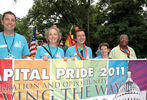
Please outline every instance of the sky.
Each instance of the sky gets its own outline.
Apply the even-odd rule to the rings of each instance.
[[[12,11],[16,16],[17,17],[22,18],[26,16],[28,12],[28,11],[33,5],[33,0],[16,0],[16,2],[13,1],[15,0],[0,0],[0,14],[2,14],[7,11]],[[94,4],[98,1],[100,0],[93,0],[96,1],[92,4]],[[144,8],[144,10],[147,10],[147,8]]]
[[[2,14],[7,11],[12,11],[16,16],[17,17],[22,18],[26,16],[28,12],[28,10],[32,7],[33,3],[33,0],[16,0],[16,2],[13,1],[15,0],[0,0],[0,14]]]
[[[12,11],[16,16],[17,17],[22,18],[26,16],[28,12],[28,11],[32,6],[34,1],[32,0],[16,0],[16,2],[13,1],[15,0],[0,0],[0,14],[2,14],[7,11]],[[96,3],[98,0],[95,0]]]

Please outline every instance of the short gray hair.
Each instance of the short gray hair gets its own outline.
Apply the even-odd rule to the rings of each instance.
[[[57,42],[59,42],[61,39],[62,35],[59,29],[60,28],[54,27],[53,26],[45,30],[45,38],[48,43],[49,43],[48,39],[49,31],[52,29],[56,30],[56,31],[58,34],[58,38]]]

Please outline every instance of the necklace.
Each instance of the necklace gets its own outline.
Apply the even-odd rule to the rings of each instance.
[[[84,45],[85,53],[86,51],[85,58],[83,58],[83,57],[78,51],[77,44],[77,42],[75,46],[78,57],[79,55],[81,59],[84,60],[87,58],[87,49],[85,43]]]
[[[53,56],[52,53],[53,52],[51,52],[49,44],[48,43],[48,47],[50,54],[50,55],[52,59],[55,58],[55,54],[56,56],[58,49],[58,45],[55,53],[54,54]]]
[[[11,50],[14,48],[12,48],[14,44],[15,38],[15,33],[14,35],[12,43],[9,50],[6,39],[4,35],[4,34],[3,32],[3,36],[6,46],[7,44],[8,55],[11,54]]]
[[[120,49],[123,53],[127,54],[127,57],[130,58],[130,50],[129,50],[127,45],[127,48],[128,52],[125,52],[120,46],[119,44]]]

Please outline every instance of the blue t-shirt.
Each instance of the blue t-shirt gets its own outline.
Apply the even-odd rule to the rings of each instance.
[[[98,56],[94,59],[103,59],[103,57],[102,56]]]
[[[83,60],[79,57],[81,56],[78,56],[76,50],[75,45],[67,49],[65,57],[66,56],[67,57],[71,57],[76,56],[77,60]],[[91,48],[90,48],[86,46],[87,50],[87,58],[85,59],[92,59],[92,52]],[[77,47],[78,49],[78,53],[79,51],[80,55],[82,55],[81,50],[83,50],[83,55],[84,57],[82,58],[85,58],[85,53],[86,55],[85,49],[80,49],[82,48]]]
[[[128,49],[125,50],[123,51],[128,53]]]
[[[97,55],[97,56],[101,56],[101,50],[99,49],[96,51]]]
[[[64,57],[64,52],[63,49],[60,48],[57,46],[57,47],[52,47],[52,46],[50,46],[48,47],[48,44],[44,45],[45,48],[51,53],[51,55],[41,46],[37,48],[37,52],[35,56],[35,59],[41,59],[43,56],[46,56],[49,57],[50,59],[62,59],[62,57]],[[52,57],[51,56],[52,55]],[[53,57],[53,58],[52,58]]]
[[[95,59],[105,59],[101,56],[96,56],[98,57],[94,58]],[[111,59],[110,56],[109,59]]]
[[[14,34],[16,35],[10,36],[6,36],[4,34],[4,37],[2,32],[0,32],[0,59],[3,59],[8,57],[8,47],[10,51],[10,54],[14,56],[16,60],[17,59],[22,59],[22,56],[29,55],[29,50],[27,42],[24,36],[21,35],[17,33]],[[7,45],[5,42],[6,39]],[[13,44],[13,40],[14,38],[14,42]],[[5,40],[4,38],[5,37]]]

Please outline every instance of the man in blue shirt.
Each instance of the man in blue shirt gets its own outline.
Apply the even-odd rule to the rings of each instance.
[[[91,48],[85,45],[86,38],[85,33],[83,30],[80,30],[76,31],[75,35],[76,33],[76,39],[77,43],[73,46],[67,49],[65,57],[66,56],[67,57],[71,57],[72,59],[83,60],[92,59],[92,52]]]
[[[29,54],[29,50],[27,42],[24,36],[23,36],[19,34],[14,32],[14,28],[16,27],[16,18],[15,14],[9,11],[7,12],[5,12],[2,17],[2,21],[1,22],[4,27],[4,31],[2,32],[0,32],[0,59],[11,58],[19,59],[26,58]]]

